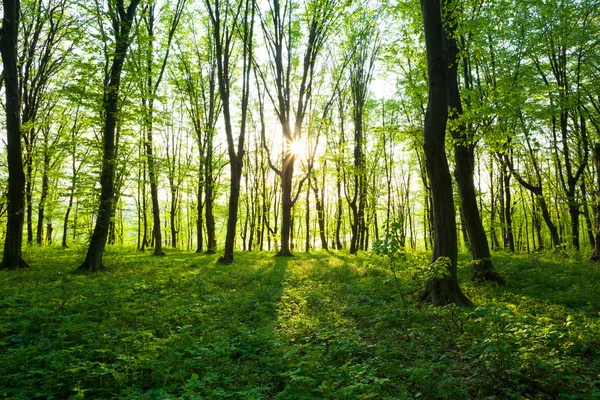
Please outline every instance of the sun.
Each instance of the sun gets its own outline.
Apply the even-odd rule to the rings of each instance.
[[[293,155],[295,158],[300,159],[304,159],[306,156],[306,152],[304,144],[301,141],[297,140],[293,140],[288,143],[288,149],[289,153]]]

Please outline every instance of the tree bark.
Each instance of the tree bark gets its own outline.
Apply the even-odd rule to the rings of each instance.
[[[13,269],[29,266],[22,258],[22,248],[24,213],[24,201],[25,179],[22,156],[21,139],[20,104],[17,64],[17,49],[20,0],[3,0],[3,18],[0,30],[0,50],[3,66],[3,76],[5,87],[5,104],[7,139],[8,180],[7,207],[7,225],[3,256],[0,269]]]
[[[122,70],[130,40],[130,32],[135,12],[140,0],[132,0],[126,10],[122,0],[117,0],[117,7],[118,17],[114,16],[115,36],[115,51],[109,74],[106,78],[104,89],[104,117],[102,170],[100,179],[101,189],[99,207],[96,222],[84,262],[77,269],[91,272],[96,272],[103,269],[102,258],[107,238],[110,219],[110,214],[114,197],[115,130],[117,120],[119,93]]]
[[[445,305],[451,303],[462,305],[471,303],[459,288],[457,276],[457,233],[452,191],[451,177],[445,151],[445,140],[446,126],[448,115],[446,62],[444,57],[443,36],[440,0],[421,0],[424,25],[428,72],[429,94],[427,109],[425,117],[424,138],[425,161],[431,189],[433,213],[433,231],[434,237],[432,261],[434,269],[436,264],[444,264],[440,267],[447,269],[444,276],[435,276],[427,283],[421,299],[436,305]]]

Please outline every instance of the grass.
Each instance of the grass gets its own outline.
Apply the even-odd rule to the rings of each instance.
[[[410,254],[398,270],[398,286],[384,261],[365,255],[356,257],[334,252],[316,252],[289,259],[273,257],[272,253],[237,253],[234,265],[217,264],[217,257],[172,250],[161,259],[129,249],[109,248],[105,256],[107,271],[93,275],[71,273],[81,261],[83,250],[48,248],[27,251],[32,269],[0,272],[0,396],[21,398],[258,399],[348,399],[417,398],[426,399],[502,398],[554,399],[600,398],[600,270],[597,265],[553,253],[529,255],[495,254],[494,265],[507,280],[507,287],[470,284],[466,258],[459,269],[463,289],[476,305],[464,310],[452,306],[436,308],[416,302],[420,287],[418,268],[429,263],[426,254]],[[409,301],[404,304],[397,285]]]

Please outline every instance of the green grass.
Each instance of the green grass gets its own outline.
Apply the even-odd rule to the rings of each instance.
[[[0,398],[123,398],[346,399],[419,398],[423,399],[506,398],[600,398],[600,270],[597,265],[551,253],[531,255],[494,255],[495,266],[508,282],[506,287],[471,285],[465,259],[460,268],[461,284],[475,305],[468,309],[430,307],[416,301],[420,288],[418,267],[429,263],[426,254],[410,254],[399,270],[399,286],[408,300],[405,306],[389,269],[381,260],[364,255],[355,258],[344,253],[315,252],[290,259],[272,257],[272,253],[237,253],[234,265],[217,265],[217,257],[171,250],[162,259],[132,250],[109,248],[104,258],[108,271],[92,275],[71,273],[81,260],[83,251],[52,248],[26,251],[31,270],[0,271]]]

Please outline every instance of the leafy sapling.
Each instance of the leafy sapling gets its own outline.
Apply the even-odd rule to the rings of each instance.
[[[388,266],[392,272],[394,277],[394,284],[396,289],[400,295],[404,310],[403,330],[407,341],[411,341],[408,329],[408,310],[406,296],[407,294],[401,284],[397,274],[397,269],[400,262],[405,262],[407,257],[400,240],[399,233],[402,225],[396,221],[389,225],[382,237],[375,240],[372,245],[372,254],[382,257],[388,262]]]

